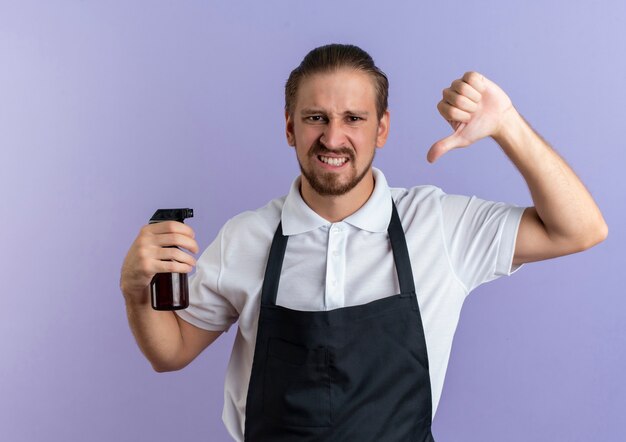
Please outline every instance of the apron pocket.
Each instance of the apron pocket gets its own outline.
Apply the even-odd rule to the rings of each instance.
[[[325,347],[309,348],[288,342],[281,339],[271,338],[268,345],[268,355],[265,369],[263,402],[265,413],[278,423],[288,426],[305,427],[326,427],[331,425],[330,388],[330,380],[328,364],[328,352]]]

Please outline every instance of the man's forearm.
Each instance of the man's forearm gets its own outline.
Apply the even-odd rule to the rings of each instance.
[[[555,240],[573,242],[582,248],[586,248],[601,241],[606,237],[608,229],[601,213],[592,197],[578,177],[559,155],[530,126],[515,109],[511,108],[507,113],[498,134],[493,137],[523,176],[529,188],[537,213],[544,225],[548,235]]]
[[[174,312],[170,311],[157,311],[152,308],[150,302],[139,304],[126,300],[127,316],[131,330],[142,352],[152,365],[155,370],[159,372],[176,370],[181,367],[175,366],[176,357],[181,350],[183,344],[179,325]]]

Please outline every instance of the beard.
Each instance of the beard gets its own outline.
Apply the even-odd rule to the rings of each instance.
[[[313,189],[321,196],[340,196],[347,193],[358,185],[367,174],[371,168],[375,154],[375,150],[370,159],[368,166],[361,172],[357,171],[355,163],[355,156],[353,151],[347,148],[341,148],[332,150],[328,149],[317,140],[310,148],[307,155],[309,161],[317,161],[317,155],[335,154],[344,155],[349,158],[347,166],[349,167],[350,175],[347,181],[342,181],[342,175],[334,172],[320,172],[316,173],[305,168],[298,158],[298,161],[302,175],[305,177]]]

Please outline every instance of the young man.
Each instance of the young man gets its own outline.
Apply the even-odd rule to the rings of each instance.
[[[366,52],[351,45],[329,45],[312,50],[290,76],[286,86],[286,138],[295,151],[302,171],[287,196],[231,219],[200,258],[190,285],[191,307],[178,313],[152,311],[148,297],[148,284],[157,272],[190,272],[196,263],[192,256],[170,245],[198,253],[191,227],[173,221],[144,226],[129,251],[122,269],[121,286],[126,302],[129,322],[141,349],[157,371],[180,370],[238,320],[239,325],[225,384],[224,422],[235,440],[268,441],[320,440],[329,441],[432,441],[431,421],[441,393],[453,337],[464,297],[478,285],[514,271],[522,264],[582,251],[604,240],[608,228],[590,194],[568,166],[519,115],[502,89],[483,76],[471,71],[445,89],[438,110],[455,130],[452,135],[434,144],[427,155],[431,162],[453,148],[465,147],[486,136],[494,138],[525,178],[536,206],[525,208],[445,193],[437,187],[424,185],[408,189],[389,188],[382,172],[371,167],[376,149],[384,146],[389,130],[386,78]]]

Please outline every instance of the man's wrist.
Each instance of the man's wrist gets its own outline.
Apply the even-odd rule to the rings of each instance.
[[[503,115],[499,128],[491,137],[502,147],[509,145],[515,144],[521,136],[526,123],[522,116],[517,111],[512,105]]]
[[[126,288],[121,290],[125,303],[128,308],[145,308],[151,306],[149,288],[147,287],[143,289],[135,290]]]

